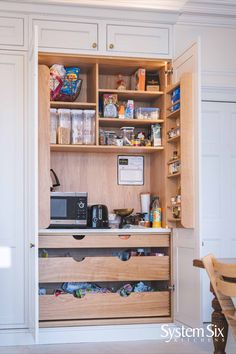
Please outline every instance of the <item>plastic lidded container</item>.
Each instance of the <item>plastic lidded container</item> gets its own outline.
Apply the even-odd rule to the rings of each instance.
[[[160,116],[160,110],[159,108],[149,107],[140,107],[135,110],[135,118],[138,119],[147,119],[158,120]]]
[[[56,144],[57,142],[57,136],[58,120],[57,109],[53,108],[51,108],[50,111],[50,143],[52,144]]]
[[[70,109],[58,109],[58,144],[70,144],[71,128],[71,118]]]
[[[70,109],[58,109],[59,125],[59,127],[62,127],[71,129],[71,118]]]
[[[95,143],[95,110],[84,110],[83,115],[83,144],[88,145],[94,145]]]
[[[83,144],[83,111],[81,110],[71,110],[71,143],[74,144],[79,144],[79,145]]]

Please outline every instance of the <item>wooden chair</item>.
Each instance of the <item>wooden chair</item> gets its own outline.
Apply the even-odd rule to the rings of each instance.
[[[236,298],[236,264],[228,264],[219,262],[211,253],[202,259],[205,268],[209,276],[212,287],[221,307],[223,313],[226,319],[236,341],[236,309],[231,297]]]

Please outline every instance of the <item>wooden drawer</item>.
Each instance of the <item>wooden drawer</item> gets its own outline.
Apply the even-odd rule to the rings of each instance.
[[[169,247],[169,234],[155,234],[119,235],[109,234],[111,235],[101,235],[98,234],[94,235],[82,235],[78,236],[74,235],[58,236],[51,235],[39,236],[39,248],[112,248],[145,247]]]
[[[40,258],[39,261],[39,280],[41,283],[60,282],[76,282],[111,281],[127,281],[150,280],[169,280],[169,256],[146,256],[144,257],[131,257],[128,261],[123,261],[116,257],[86,257],[81,261],[77,261],[70,257]]]
[[[114,25],[109,24],[107,27],[107,50],[114,53],[119,52],[125,53],[129,53],[144,55],[165,56],[170,55],[170,28],[167,26],[158,27],[136,26]]]
[[[0,16],[0,46],[6,47],[11,46],[21,46],[21,48],[24,44],[24,18],[6,17]]]
[[[100,294],[87,294],[82,298],[76,298],[72,295],[67,294],[58,296],[50,295],[44,295],[39,297],[39,315],[40,321],[51,320],[62,320],[106,318],[145,317],[166,316],[170,315],[169,292],[161,292],[132,293],[127,297],[123,297],[116,293]]]
[[[46,20],[34,20],[34,25],[38,25],[39,39],[39,46],[45,48],[71,49],[76,50],[85,50],[98,51],[98,25],[95,23],[71,22],[60,21]]]

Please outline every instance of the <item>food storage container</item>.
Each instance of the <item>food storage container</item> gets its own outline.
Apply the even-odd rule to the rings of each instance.
[[[72,131],[71,139],[73,145],[74,144],[83,144],[83,111],[81,110],[71,110]]]
[[[105,132],[106,134],[106,141],[107,145],[116,145],[116,140],[117,136],[115,132],[113,131],[107,131]]]
[[[159,119],[160,115],[160,110],[159,108],[149,107],[138,107],[140,108],[136,108],[135,113],[135,118],[138,119],[148,119],[155,120]]]
[[[120,128],[122,132],[123,141],[123,145],[130,146],[132,145],[132,142],[134,134],[134,127],[124,127]]]
[[[52,144],[56,144],[57,142],[57,134],[58,122],[57,109],[53,108],[51,108],[50,111],[50,143]]]
[[[71,120],[70,109],[58,109],[58,144],[70,144],[71,128]]]
[[[84,110],[84,115],[83,134],[83,144],[88,145],[94,145],[95,143],[95,110]]]

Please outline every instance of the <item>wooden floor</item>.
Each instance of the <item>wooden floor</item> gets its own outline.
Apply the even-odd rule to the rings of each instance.
[[[164,343],[161,341],[136,341],[134,342],[118,342],[96,343],[89,343],[57,345],[45,345],[29,346],[7,347],[0,347],[0,354],[213,354],[212,344],[207,342],[203,343],[190,343],[186,342],[182,343]],[[231,337],[229,340],[226,350],[227,354],[236,354],[236,344]]]

